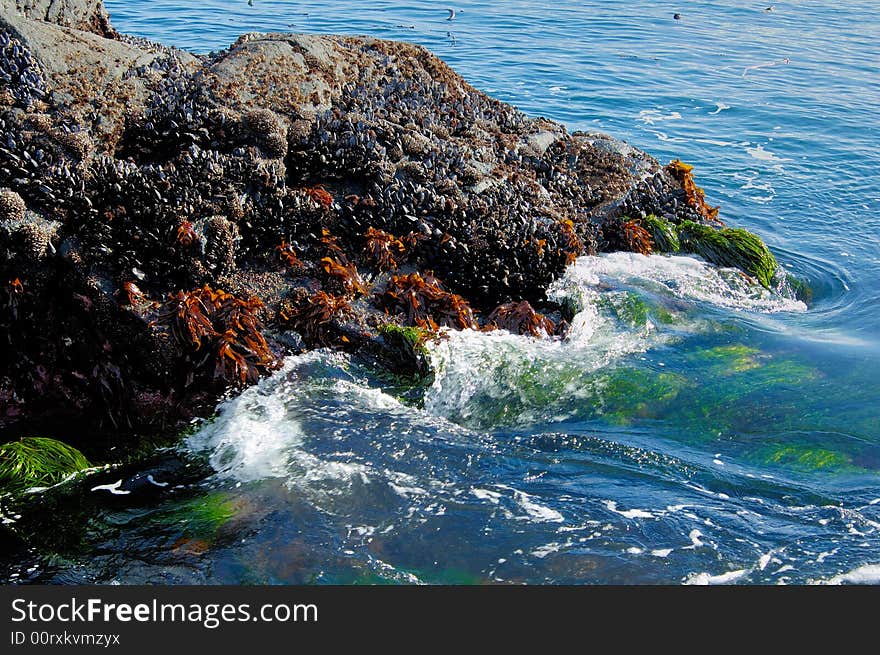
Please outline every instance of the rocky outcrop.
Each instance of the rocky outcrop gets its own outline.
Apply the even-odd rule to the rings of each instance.
[[[109,17],[103,5],[102,0],[0,0],[0,9],[5,15],[16,11],[28,19],[46,22],[61,26],[94,33],[103,36],[110,37],[117,34],[110,24]]]
[[[444,326],[490,328],[502,319],[544,334],[557,330],[560,314],[544,297],[544,290],[575,257],[611,248],[651,252],[650,214],[669,224],[713,225],[717,219],[686,169],[661,166],[653,157],[607,135],[569,132],[556,122],[531,118],[475,89],[423,47],[372,39],[281,34],[245,34],[226,51],[202,57],[114,32],[99,1],[0,1],[0,330],[0,431],[65,422],[66,430],[108,428],[116,434],[168,429],[217,398],[229,386],[249,384],[273,368],[284,354],[315,346],[341,347],[387,363],[402,352],[387,324],[413,325],[428,331]]]

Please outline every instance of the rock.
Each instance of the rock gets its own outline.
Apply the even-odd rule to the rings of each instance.
[[[111,38],[117,34],[110,24],[110,20],[101,0],[0,0],[0,10],[4,14],[17,10],[31,20],[44,21],[61,26],[95,33],[101,36]]]
[[[174,429],[202,408],[210,408],[227,388],[248,384],[275,367],[279,358],[307,347],[334,346],[383,362],[399,372],[424,372],[424,361],[405,330],[443,325],[481,327],[496,306],[495,321],[519,320],[527,332],[550,333],[544,290],[575,258],[608,246],[645,249],[658,225],[673,235],[686,220],[702,227],[715,220],[687,165],[661,166],[652,156],[604,134],[573,133],[553,121],[532,118],[478,91],[422,46],[365,38],[283,34],[246,34],[224,51],[201,57],[113,31],[100,0],[0,0],[0,73],[7,82],[0,97],[0,339],[15,356],[0,358],[0,427],[61,424],[87,434]],[[374,278],[379,246],[389,248]]]

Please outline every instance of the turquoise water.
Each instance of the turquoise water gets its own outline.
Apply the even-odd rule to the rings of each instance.
[[[210,470],[146,505],[95,491],[78,505],[89,518],[80,537],[26,562],[13,578],[60,582],[255,583],[747,583],[880,582],[880,254],[880,113],[880,23],[874,2],[785,2],[771,12],[739,2],[457,2],[454,22],[437,2],[208,2],[107,0],[117,29],[203,53],[224,47],[245,31],[365,34],[422,43],[448,62],[475,86],[534,115],[545,115],[575,129],[607,131],[665,160],[678,157],[695,165],[699,182],[726,222],[761,233],[787,271],[809,282],[815,292],[810,306],[761,291],[693,259],[620,255],[581,259],[553,291],[581,307],[570,341],[563,345],[500,334],[457,333],[431,350],[439,374],[413,405],[375,372],[337,353],[321,352],[289,359],[283,371],[223,406],[217,418],[196,429],[174,457],[203,457]]]

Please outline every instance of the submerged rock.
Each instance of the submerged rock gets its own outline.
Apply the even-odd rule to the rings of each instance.
[[[290,352],[306,347],[333,346],[377,356],[399,372],[423,371],[426,363],[411,333],[386,326],[477,328],[495,324],[529,334],[559,333],[544,291],[576,257],[603,250],[673,251],[685,224],[690,245],[705,228],[745,247],[747,256],[724,259],[765,280],[770,260],[753,258],[757,245],[718,228],[717,208],[709,207],[686,164],[662,166],[651,156],[607,135],[568,131],[556,122],[531,118],[473,88],[422,46],[366,38],[272,34],[245,34],[226,50],[203,57],[114,32],[100,0],[0,2],[0,225],[6,235],[0,247],[0,431],[60,424],[83,439],[96,427],[122,434],[167,431],[215,402],[228,387],[250,384]]]

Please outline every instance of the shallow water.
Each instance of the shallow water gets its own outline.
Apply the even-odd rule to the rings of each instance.
[[[12,580],[67,582],[324,583],[382,582],[731,583],[880,582],[880,347],[878,231],[880,227],[879,21],[873,2],[848,2],[832,7],[813,1],[777,3],[771,13],[735,2],[690,2],[684,7],[648,2],[460,2],[453,22],[435,2],[220,2],[107,0],[118,29],[202,52],[225,47],[245,30],[364,34],[413,41],[429,47],[479,88],[534,114],[560,120],[573,129],[605,130],[665,160],[677,157],[695,164],[699,182],[726,222],[761,233],[786,269],[809,282],[815,293],[809,308],[785,291],[774,295],[694,259],[621,254],[580,260],[553,290],[581,310],[565,345],[504,334],[453,333],[431,348],[439,372],[433,386],[413,394],[340,354],[320,352],[287,360],[284,370],[222,407],[218,416],[185,440],[184,455],[207,458],[213,472],[137,504],[101,490],[88,494],[89,517],[76,541],[12,564]]]

